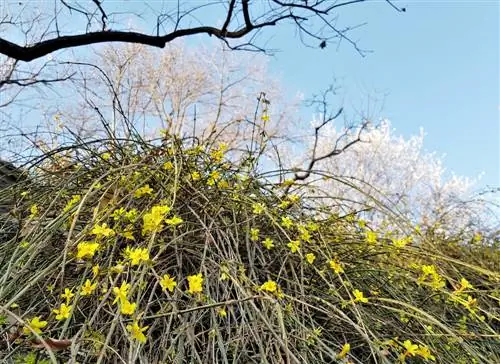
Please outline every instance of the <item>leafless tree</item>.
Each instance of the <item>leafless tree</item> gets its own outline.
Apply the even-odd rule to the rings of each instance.
[[[0,20],[0,33],[7,34],[0,38],[0,53],[13,59],[28,62],[41,58],[59,50],[101,43],[118,42],[137,43],[162,48],[168,43],[179,38],[196,35],[209,35],[223,40],[231,49],[240,49],[264,51],[266,47],[261,45],[260,34],[264,29],[283,24],[289,23],[297,30],[301,40],[306,45],[324,48],[329,44],[342,41],[348,42],[362,54],[363,51],[349,35],[354,26],[338,26],[339,12],[344,8],[367,2],[367,0],[267,0],[263,1],[237,0],[198,2],[185,1],[129,2],[107,2],[103,0],[83,1],[72,1],[56,0],[43,2],[4,1],[2,5],[4,14]],[[398,11],[405,10],[396,6],[389,0],[384,1]]]

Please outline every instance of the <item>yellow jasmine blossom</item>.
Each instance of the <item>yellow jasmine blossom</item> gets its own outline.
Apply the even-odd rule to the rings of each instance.
[[[370,244],[375,244],[377,241],[377,233],[373,231],[370,231],[366,232],[366,242]]]
[[[286,228],[291,228],[293,226],[293,222],[291,218],[287,216],[285,217],[281,217],[281,225]]]
[[[417,351],[416,349],[416,354],[423,358],[425,360],[430,360],[435,361],[436,359],[434,355],[432,355],[428,347],[426,346],[419,345]]]
[[[129,331],[131,335],[132,338],[142,343],[146,343],[146,336],[144,335],[144,331],[148,330],[148,326],[144,327],[139,326],[137,321],[134,321],[133,323],[126,326],[127,331]]]
[[[63,210],[65,212],[69,211],[71,208],[81,200],[81,195],[73,195],[71,200],[67,203]]]
[[[92,268],[93,277],[95,278],[99,273],[100,269],[100,266],[98,265],[94,265]]]
[[[309,264],[313,264],[313,262],[314,262],[316,258],[315,254],[311,253],[307,253],[305,256],[306,260]]]
[[[70,289],[66,288],[65,289],[63,294],[61,294],[61,298],[65,298],[67,303],[68,305],[72,297],[74,297],[74,295]]]
[[[128,221],[133,222],[136,220],[138,213],[137,209],[133,208],[125,213],[125,217]]]
[[[277,284],[275,281],[269,280],[260,286],[260,290],[265,291],[272,292],[276,292],[278,287],[277,288]]]
[[[171,210],[171,208],[165,205],[157,205],[152,207],[151,212],[144,214],[143,219],[143,226],[142,233],[144,234],[156,231],[162,228],[162,223],[164,219],[166,214],[168,214]]]
[[[265,210],[265,206],[261,203],[254,203],[252,206],[252,213],[258,215],[262,214]]]
[[[270,250],[273,246],[274,248],[274,245],[273,240],[268,237],[263,241],[262,242],[263,246],[267,249]]]
[[[89,280],[91,279],[87,279],[81,289],[81,296],[84,296],[91,295],[96,288],[97,287],[97,283],[91,284],[93,283]]]
[[[133,315],[135,311],[136,307],[136,303],[132,303],[127,300],[125,300],[121,302],[120,307],[120,312],[125,315]]]
[[[71,304],[70,306],[69,306],[62,302],[59,308],[60,309],[53,309],[53,311],[56,315],[56,319],[59,320],[61,320],[69,318],[72,308]]]
[[[188,291],[190,294],[201,293],[203,289],[202,285],[203,283],[203,277],[202,273],[197,273],[199,274],[189,276],[187,277],[188,283],[189,286]]]
[[[30,242],[25,241],[21,241],[23,242],[19,243],[19,246],[24,249],[28,248],[30,244],[28,243]]]
[[[115,221],[121,220],[120,219],[121,217],[125,215],[126,211],[124,207],[120,207],[119,209],[115,209],[111,215]]]
[[[467,279],[461,277],[460,286],[458,290],[460,292],[467,289],[471,290],[474,289],[474,288]]]
[[[125,231],[120,234],[120,235],[126,239],[128,240],[132,240],[135,241],[135,237],[134,237],[132,232],[130,231]]]
[[[363,292],[358,290],[359,289],[355,289],[353,292],[354,298],[355,296],[354,302],[368,303],[368,298],[364,297],[364,293]]]
[[[170,161],[168,161],[163,164],[163,169],[169,171],[173,170],[174,168],[174,164]]]
[[[337,359],[342,359],[346,357],[350,350],[350,345],[351,344],[347,343],[343,345],[341,351],[337,355]]]
[[[125,250],[124,254],[128,260],[130,260],[132,266],[139,265],[141,261],[147,262],[150,258],[148,249],[146,248],[133,248],[131,249],[128,245]]]
[[[294,241],[290,241],[287,245],[290,249],[292,253],[296,253],[300,248],[301,244],[299,240],[292,240]]]
[[[147,184],[139,188],[134,192],[134,196],[135,198],[139,198],[145,195],[151,195],[151,194],[153,191],[153,189]]]
[[[421,270],[422,268],[423,275],[424,277],[429,275],[433,275],[437,274],[436,269],[437,268],[433,265],[422,265]]]
[[[95,235],[98,237],[111,237],[115,235],[115,231],[111,228],[108,227],[106,223],[101,224],[103,225],[97,225],[92,229],[91,234]]]
[[[227,317],[227,311],[223,308],[219,308],[217,312],[219,316],[223,318]]]
[[[250,231],[250,240],[253,241],[258,241],[259,239],[259,234],[260,230],[257,228],[251,228]]]
[[[414,344],[409,340],[405,340],[403,343],[403,346],[406,350],[406,352],[402,355],[406,356],[410,355],[411,356],[415,356],[417,353],[418,349],[418,345]]]
[[[164,291],[169,290],[167,291],[173,292],[173,291],[177,284],[175,280],[175,277],[171,277],[169,274],[165,274],[160,280],[160,285]]]
[[[329,263],[331,269],[334,270],[335,273],[339,274],[344,272],[344,270],[341,264],[341,263],[336,260],[330,260]]]
[[[118,274],[122,273],[124,271],[125,267],[123,264],[119,263],[115,264],[117,265],[111,267],[110,271],[113,273]]]
[[[130,284],[125,282],[122,282],[121,286],[119,288],[117,287],[113,287],[113,293],[114,293],[116,297],[112,304],[114,304],[118,301],[123,302],[127,300],[127,297],[128,291],[130,288]]]
[[[191,172],[190,176],[192,181],[197,181],[201,179],[201,176],[199,172],[198,171],[194,171],[192,172]]]
[[[24,327],[23,329],[23,333],[27,335],[29,335],[33,331],[38,334],[42,333],[42,329],[46,327],[48,323],[46,322],[48,321],[41,321],[41,316],[37,316],[27,321],[28,327]],[[32,329],[30,331],[29,327],[30,328]]]
[[[282,200],[284,201],[281,201],[278,205],[279,208],[281,209],[285,209],[291,204],[290,201]]]
[[[100,246],[100,244],[99,243],[91,242],[82,242],[77,245],[77,253],[76,255],[77,259],[89,258],[93,257]]]
[[[181,218],[175,215],[171,218],[167,219],[165,219],[166,224],[174,227],[179,225],[185,221]]]
[[[34,217],[38,215],[39,211],[38,205],[37,204],[33,204],[30,208],[31,217]]]

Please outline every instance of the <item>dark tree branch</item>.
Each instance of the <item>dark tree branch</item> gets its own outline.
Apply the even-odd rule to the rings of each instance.
[[[195,27],[179,28],[179,22],[185,16],[205,5],[193,7],[184,11],[181,16],[180,1],[177,7],[177,21],[173,27],[163,35],[159,34],[160,23],[160,17],[157,18],[156,31],[155,35],[132,31],[113,30],[107,29],[107,24],[110,20],[102,5],[102,0],[91,0],[97,8],[93,12],[63,0],[59,0],[70,12],[76,12],[83,15],[87,18],[87,31],[83,34],[59,36],[51,39],[41,40],[35,44],[23,46],[10,41],[4,38],[0,38],[0,53],[17,60],[29,62],[59,50],[76,47],[107,42],[120,42],[141,44],[160,48],[164,48],[166,44],[177,38],[199,34],[206,34],[217,37],[227,42],[231,39],[240,39],[251,33],[256,34],[259,29],[276,25],[285,20],[290,20],[298,26],[300,32],[308,36],[326,43],[329,39],[336,38],[347,41],[359,51],[354,41],[345,35],[351,28],[339,29],[333,24],[335,17],[328,16],[339,8],[367,1],[365,0],[348,0],[343,2],[323,0],[317,0],[313,2],[300,1],[271,0],[268,4],[269,8],[257,14],[252,18],[252,13],[258,11],[259,7],[252,8],[253,4],[248,0],[230,0],[228,7],[225,11],[224,22],[221,27],[203,25]],[[238,7],[241,3],[242,24],[239,28],[228,30]],[[306,26],[305,22],[310,20],[312,26],[314,18],[318,18],[326,25],[317,32]],[[90,31],[92,21],[95,17],[96,13],[100,13],[100,21],[103,30],[97,31]],[[321,34],[326,30],[333,31],[333,35]],[[389,4],[399,10],[390,0],[384,0]],[[244,47],[234,46],[236,50]],[[56,22],[57,35],[59,30]]]

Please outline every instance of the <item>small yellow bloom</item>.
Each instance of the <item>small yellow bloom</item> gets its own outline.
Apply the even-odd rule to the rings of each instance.
[[[170,226],[172,226],[174,227],[179,225],[185,221],[181,218],[175,215],[171,218],[167,219],[165,219],[165,223]]]
[[[227,311],[222,307],[223,308],[219,308],[217,312],[220,317],[223,318],[227,317]]]
[[[132,303],[127,300],[125,300],[121,302],[120,307],[120,312],[124,315],[133,315],[135,311],[136,307],[136,303]]]
[[[114,304],[118,301],[123,302],[127,300],[127,295],[130,288],[130,284],[124,281],[119,288],[117,287],[113,287],[113,293],[114,293],[116,297],[112,304]]]
[[[402,355],[406,356],[411,355],[409,356],[414,356],[417,354],[418,346],[418,345],[413,344],[410,340],[406,340],[403,342],[403,346],[406,350],[406,352]]]
[[[299,240],[292,240],[294,241],[290,241],[287,245],[290,249],[292,253],[296,253],[300,248],[301,244]]]
[[[134,196],[135,198],[139,198],[146,195],[151,195],[153,191],[153,189],[147,184],[139,188],[134,192]]]
[[[57,314],[56,315],[56,319],[58,320],[61,320],[69,318],[72,308],[71,304],[70,306],[69,306],[64,303],[62,303],[59,308],[60,309],[53,309],[53,313]]]
[[[334,270],[335,273],[339,274],[344,272],[344,270],[341,264],[341,263],[336,260],[330,260],[329,263],[331,269]]]
[[[177,284],[175,280],[175,277],[171,277],[169,274],[165,274],[160,280],[160,286],[161,286],[163,291],[169,290],[167,291],[173,292],[173,291]]]
[[[148,330],[148,326],[144,327],[139,326],[137,321],[134,321],[133,324],[130,324],[126,326],[127,331],[129,331],[131,335],[132,338],[142,343],[146,343],[146,336],[144,335],[144,331]]]
[[[202,287],[203,281],[203,277],[202,273],[197,273],[199,274],[188,276],[187,278],[189,287],[187,291],[191,294],[200,293],[203,291],[203,285]]]
[[[377,233],[373,231],[370,231],[366,232],[366,242],[370,244],[375,244],[377,241]]]
[[[355,302],[367,303],[368,302],[368,298],[364,297],[364,293],[362,292],[357,289],[353,291],[353,294],[355,298],[354,301]]]
[[[337,359],[342,359],[346,357],[350,350],[350,345],[351,344],[347,343],[343,345],[341,351],[337,355]]]
[[[39,209],[37,204],[33,204],[30,208],[31,217],[36,217],[38,214],[39,213]]]
[[[309,264],[313,264],[316,258],[315,254],[311,253],[307,253],[305,256],[306,260]]]
[[[65,288],[64,292],[65,293],[61,294],[61,298],[65,298],[67,303],[68,305],[72,297],[74,297],[74,292],[73,294],[71,289]]]
[[[77,253],[76,255],[77,259],[91,258],[93,257],[100,246],[100,244],[98,243],[86,242],[82,242],[77,245]]]
[[[46,327],[48,323],[46,322],[48,321],[41,321],[41,316],[37,316],[27,321],[28,327],[23,327],[23,332],[25,335],[29,335],[33,331],[38,334],[42,333],[42,329]]]
[[[197,181],[201,179],[201,176],[199,172],[198,171],[194,171],[192,172],[191,172],[190,176],[192,181]]]
[[[430,360],[435,361],[436,359],[434,355],[432,355],[428,347],[426,346],[419,345],[417,350],[416,353],[418,355],[424,359],[425,360]]]
[[[273,240],[268,237],[263,241],[262,242],[263,246],[267,249],[269,250],[274,247],[274,243]]]
[[[173,170],[174,168],[174,164],[170,161],[168,161],[163,164],[163,169],[169,171]]]
[[[91,284],[93,283],[89,280],[91,279],[87,279],[81,289],[81,296],[84,296],[91,295],[96,288],[97,287],[97,283]]]
[[[127,246],[124,253],[125,257],[129,260],[130,260],[132,266],[139,265],[141,261],[146,262],[148,261],[150,257],[147,248],[135,248],[131,249],[131,248]]]
[[[276,282],[271,280],[269,280],[260,286],[260,290],[265,291],[272,292],[276,292],[278,287]]]
[[[252,209],[253,214],[259,215],[263,213],[265,210],[265,206],[261,203],[254,203],[252,206],[253,211]]]
[[[250,240],[253,241],[258,241],[259,239],[259,234],[260,230],[257,228],[251,228],[250,231]]]
[[[285,217],[281,217],[281,225],[284,227],[289,229],[290,228],[293,226],[293,222],[291,218],[287,216]]]
[[[106,223],[101,224],[103,225],[97,225],[92,229],[91,234],[95,235],[98,237],[111,237],[115,235],[115,231],[111,228],[108,227]]]
[[[28,248],[30,244],[29,243],[28,241],[21,241],[23,242],[19,243],[19,246],[24,249]]]

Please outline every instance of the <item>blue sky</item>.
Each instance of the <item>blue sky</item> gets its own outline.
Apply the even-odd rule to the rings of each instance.
[[[484,172],[480,185],[500,185],[500,172],[499,21],[499,1],[432,1],[396,2],[408,10],[404,13],[398,13],[381,1],[343,8],[338,25],[367,24],[351,34],[361,48],[374,51],[363,58],[345,42],[340,47],[330,46],[323,50],[299,47],[292,28],[279,28],[270,39],[269,46],[281,49],[270,61],[271,70],[278,75],[291,94],[300,89],[307,96],[324,89],[335,77],[340,99],[348,109],[369,112],[371,117],[388,117],[398,133],[406,136],[417,134],[422,126],[426,133],[425,148],[445,155],[445,167],[459,175],[474,176]]]

